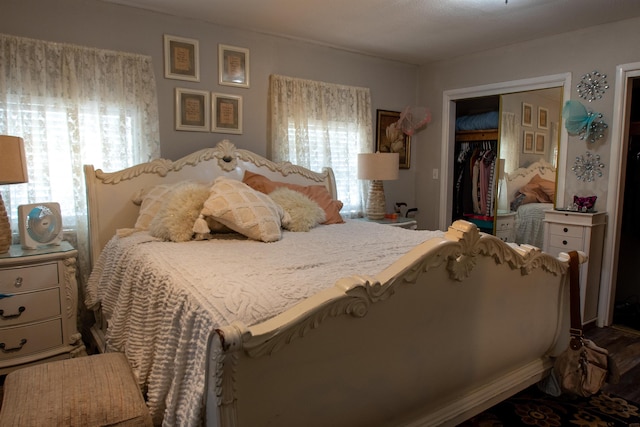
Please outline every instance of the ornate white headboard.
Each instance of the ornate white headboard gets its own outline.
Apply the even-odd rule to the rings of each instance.
[[[213,148],[206,148],[186,156],[174,162],[166,159],[158,159],[119,171],[109,173],[94,169],[93,165],[84,165],[85,182],[87,194],[91,264],[95,262],[105,244],[113,237],[117,229],[134,227],[140,209],[133,201],[134,195],[142,189],[149,189],[158,184],[170,184],[185,180],[192,180],[205,183],[211,183],[220,175],[242,180],[245,170],[261,174],[275,181],[282,181],[302,185],[325,185],[333,198],[338,198],[334,174],[330,168],[326,168],[320,173],[286,162],[276,163],[249,151],[236,148],[234,144],[227,140],[222,140]]]
[[[526,184],[537,174],[544,179],[556,182],[556,168],[550,163],[542,159],[533,163],[527,167],[517,169],[510,173],[506,173],[507,181],[508,199],[510,204],[513,201],[519,189]]]

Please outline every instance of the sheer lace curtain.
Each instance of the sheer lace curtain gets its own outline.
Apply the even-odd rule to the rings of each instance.
[[[500,158],[505,159],[505,171],[508,173],[512,172],[519,167],[519,158],[521,147],[521,145],[519,136],[520,128],[516,121],[516,114],[509,112],[503,112],[502,115],[500,151]]]
[[[319,172],[324,167],[332,167],[336,177],[338,196],[344,205],[341,213],[347,217],[359,216],[363,212],[367,182],[357,179],[357,153],[373,152],[373,139],[370,89],[333,84],[275,75],[271,75],[270,80],[271,136],[269,149],[273,161],[289,161]]]
[[[12,224],[15,242],[17,242],[17,208],[19,204],[57,201],[61,206],[65,239],[71,241],[79,250],[79,265],[82,280],[88,276],[88,239],[87,208],[82,165],[90,164],[107,171],[121,169],[159,156],[159,135],[156,88],[151,58],[147,56],[88,48],[0,34],[0,133],[24,138],[29,174],[29,183],[0,187]]]

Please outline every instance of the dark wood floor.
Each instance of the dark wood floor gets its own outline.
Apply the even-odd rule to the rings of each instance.
[[[640,331],[626,327],[613,325],[613,326],[602,328],[593,327],[585,330],[584,335],[593,341],[599,346],[607,349],[617,365],[620,372],[620,381],[616,384],[606,384],[603,390],[640,404]]]

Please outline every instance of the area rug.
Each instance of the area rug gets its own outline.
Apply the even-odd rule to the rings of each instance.
[[[640,427],[640,404],[623,399],[605,392],[601,392],[589,398],[582,398],[564,395],[557,397],[550,396],[540,391],[536,386],[532,386],[469,420],[459,425],[465,427],[496,427],[503,426],[507,427],[526,426],[549,427],[575,426],[586,427]]]

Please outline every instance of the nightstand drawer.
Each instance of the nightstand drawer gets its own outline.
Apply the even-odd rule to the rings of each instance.
[[[577,250],[583,250],[583,241],[582,237],[574,237],[567,235],[564,236],[560,235],[553,235],[553,234],[549,236],[549,246],[552,247],[562,248],[562,251]]]
[[[0,361],[26,356],[63,345],[62,336],[62,327],[60,319],[52,319],[52,320],[20,327],[7,327],[2,330],[0,336]]]
[[[51,318],[60,315],[59,292],[59,288],[50,289],[36,292],[22,293],[0,300],[0,327],[11,326]]]
[[[58,272],[57,263],[49,263],[23,267],[9,268],[0,270],[0,293],[9,293],[24,292],[58,286]]]
[[[584,227],[582,226],[571,225],[563,224],[550,223],[549,230],[550,234],[582,238],[583,234]]]

